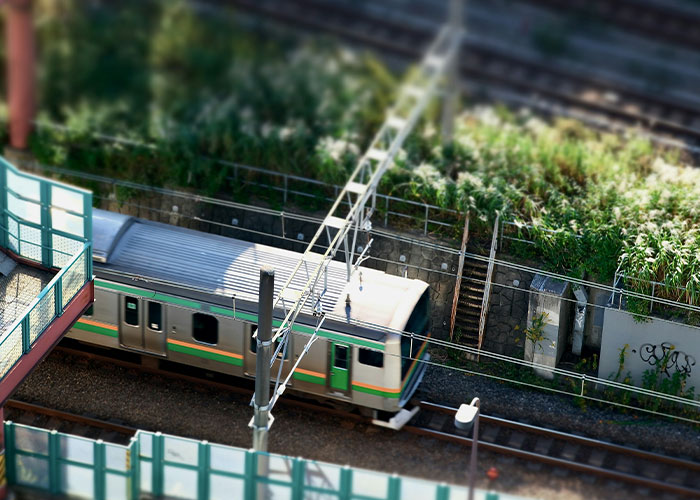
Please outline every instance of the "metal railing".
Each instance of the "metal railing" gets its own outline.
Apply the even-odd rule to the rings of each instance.
[[[665,393],[566,369],[558,368],[510,356],[438,339],[412,334],[413,340],[427,341],[431,346],[452,349],[462,352],[474,360],[480,359],[479,364],[460,366],[451,365],[449,368],[463,373],[511,383],[552,393],[562,394],[679,420],[695,423],[700,422],[700,400]],[[534,372],[549,374],[552,380],[536,377],[527,376],[527,380],[522,380],[521,375]],[[433,366],[444,367],[440,362],[418,360]],[[663,403],[664,411],[650,409],[660,404]],[[406,333],[388,329],[381,330],[394,331],[397,335],[412,335]],[[620,393],[627,396],[619,397]],[[488,360],[488,365],[483,363]]]
[[[660,297],[656,296],[657,290],[675,290],[681,295],[690,293],[686,287],[670,286],[666,283],[634,277],[622,272],[619,265],[613,278],[613,285],[616,290],[615,295],[621,299],[616,301],[619,310],[623,307],[621,297],[627,293],[621,285],[627,280],[642,284],[642,289],[651,289],[650,293],[646,295],[645,300],[649,300],[649,314],[652,314],[655,302],[659,303]],[[686,304],[678,300],[678,306],[682,307]]]
[[[469,227],[470,215],[468,211],[465,215],[465,222],[458,264],[458,268],[455,283],[451,313],[450,318],[450,327],[449,334],[450,340],[453,340],[453,335],[455,324],[462,278],[466,251],[469,235]]]
[[[290,187],[291,182],[296,182],[323,189],[327,194],[332,192],[332,196],[323,194],[320,199],[330,203],[336,200],[343,186],[294,175],[241,164],[223,160],[214,160],[219,164],[227,166],[233,169],[233,176],[228,179],[240,184],[260,187],[282,193],[282,205],[286,206],[291,195],[312,199],[318,199],[319,195]],[[430,204],[383,194],[377,192],[377,211],[382,213],[384,227],[388,227],[390,216],[397,217],[409,222],[415,221],[420,222],[424,234],[428,234],[431,226],[451,228],[456,224],[459,214],[457,210],[449,209]],[[240,171],[258,174],[264,179],[280,179],[281,185],[270,182],[262,182],[243,178]],[[410,214],[391,209],[399,204],[407,205],[414,208],[416,212]],[[444,219],[430,218],[435,214],[445,214]],[[349,207],[350,203],[345,199],[341,205]],[[453,222],[444,222],[450,218],[454,218]],[[421,213],[422,217],[416,214]]]
[[[485,329],[491,291],[492,278],[498,240],[499,215],[497,215],[494,225],[493,233],[489,257],[483,297],[479,322],[478,337],[478,349],[481,349]]]
[[[5,429],[7,476],[9,485],[28,487],[53,495],[100,500],[135,500],[145,496],[157,498],[177,498],[185,500],[221,500],[235,498],[246,500],[261,498],[331,498],[353,500],[423,500],[466,499],[466,488],[406,477],[274,454],[270,454],[156,433],[138,431],[127,446],[6,422]],[[494,494],[489,498],[507,500],[519,497]],[[267,468],[267,474],[259,473]]]
[[[516,228],[516,232],[520,234],[524,231],[528,232],[536,228],[534,225],[521,223],[519,222],[502,220],[499,227],[500,239],[500,243],[499,250],[502,250],[503,240],[509,240],[536,246],[536,242],[529,239],[511,236],[506,236],[506,227],[511,228]],[[552,234],[556,234],[557,230],[546,228],[537,228],[538,231]],[[570,234],[575,238],[579,239],[583,237],[578,234]]]
[[[619,265],[614,276],[613,283],[614,293],[618,298],[622,296],[632,296],[641,300],[648,300],[650,304],[649,307],[649,315],[653,312],[654,304],[662,303],[665,305],[693,311],[699,310],[695,304],[682,302],[681,300],[671,299],[666,299],[657,295],[658,290],[676,290],[681,295],[690,293],[687,288],[675,286],[671,286],[665,283],[630,276],[622,272]],[[506,235],[507,228],[517,228],[517,233],[520,234],[524,231],[531,231],[535,226],[509,221],[501,221],[500,228],[500,240],[499,250],[502,250],[503,240],[509,240],[534,246],[536,242],[529,239]],[[617,284],[622,283],[626,280],[630,280],[647,285],[640,288],[646,290],[650,290],[650,293],[642,292],[634,292],[630,290],[626,290]],[[538,228],[538,231],[553,234],[557,232],[556,230],[544,228]],[[622,307],[622,301],[616,298],[616,303],[619,309]],[[582,238],[582,235],[571,233],[571,236],[578,239]]]
[[[39,263],[46,268],[59,268],[64,266],[72,255],[80,251],[84,242],[92,240],[92,192],[23,172],[0,156],[0,225],[5,229],[0,235],[0,245],[22,257]]]
[[[3,332],[0,341],[0,381],[21,358],[25,354],[30,350],[33,344],[41,335],[54,319],[61,315],[70,302],[80,290],[92,277],[92,244],[88,242],[83,244],[82,250],[73,256],[63,268],[54,277],[29,306],[24,314],[14,322],[7,332]]]

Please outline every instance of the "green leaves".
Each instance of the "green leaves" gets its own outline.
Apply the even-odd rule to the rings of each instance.
[[[431,176],[415,161],[410,181],[396,194],[477,214],[477,219],[492,220],[497,210],[516,223],[512,234],[530,241],[532,245],[511,245],[509,249],[520,256],[537,260],[547,268],[573,276],[586,276],[603,281],[611,280],[618,266],[630,278],[625,286],[635,291],[651,293],[651,285],[640,280],[660,282],[654,289],[656,296],[699,304],[700,240],[700,172],[689,167],[671,165],[643,138],[625,139],[591,130],[572,120],[559,120],[550,125],[527,114],[512,115],[493,108],[473,108],[460,118],[447,163],[436,138],[419,137],[412,140],[432,142],[418,148],[424,151],[437,151],[419,161],[431,164]],[[631,300],[630,304],[642,314],[649,314],[649,302]],[[454,182],[437,178],[435,172],[445,172]]]

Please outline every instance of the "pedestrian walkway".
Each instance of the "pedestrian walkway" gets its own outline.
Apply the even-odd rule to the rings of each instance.
[[[22,172],[0,156],[0,406],[24,378],[62,336],[71,325],[93,301],[91,242],[92,214],[92,194],[88,191]]]

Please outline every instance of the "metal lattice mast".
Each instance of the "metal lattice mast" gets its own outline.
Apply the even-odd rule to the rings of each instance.
[[[453,57],[446,69],[446,77],[445,94],[443,100],[441,135],[444,144],[449,144],[453,139],[454,119],[458,104],[459,98],[459,87],[458,83],[459,75],[459,57]],[[449,0],[448,9],[448,22],[450,27],[455,31],[462,32],[464,23],[464,0]]]
[[[442,28],[430,46],[420,65],[399,90],[397,101],[389,111],[382,126],[363,155],[320,226],[308,245],[303,255],[286,281],[274,302],[274,308],[282,307],[286,316],[272,339],[283,338],[277,350],[286,349],[286,340],[298,315],[305,306],[310,305],[315,315],[319,316],[319,324],[315,327],[317,333],[324,315],[320,304],[326,290],[326,274],[328,265],[340,248],[344,246],[348,282],[359,262],[353,266],[358,233],[363,230],[367,231],[371,229],[370,219],[376,207],[376,190],[382,176],[390,166],[438,87],[448,67],[452,64],[461,41],[462,31],[458,24],[450,23]],[[272,406],[284,390],[296,367],[316,337],[314,333],[286,379],[273,396]],[[325,234],[329,245],[323,254],[314,253],[313,248]],[[344,218],[336,215],[346,199],[350,208]]]

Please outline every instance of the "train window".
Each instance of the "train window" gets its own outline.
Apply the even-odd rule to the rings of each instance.
[[[138,326],[139,322],[138,299],[133,297],[126,296],[125,299],[124,320],[126,324],[133,326]]]
[[[214,317],[210,315],[199,313],[194,313],[193,316],[192,336],[196,341],[208,344],[216,345],[218,342],[218,320]]]
[[[348,370],[348,347],[343,345],[336,344],[334,347],[335,350],[334,355],[334,366],[338,368]]]
[[[162,331],[162,305],[156,302],[152,302],[148,301],[148,325],[151,330],[156,331]]]
[[[257,339],[253,337],[253,335],[257,329],[257,325],[251,325],[250,342],[250,350],[253,354],[257,352]],[[291,344],[288,344],[285,359],[291,359]],[[278,358],[282,358],[282,351],[281,349],[277,356]],[[282,340],[279,337],[276,341],[277,345]],[[276,351],[277,346],[273,347]],[[271,355],[275,352],[273,351],[270,355]]]
[[[362,364],[377,367],[383,367],[384,361],[384,357],[383,353],[376,351],[368,349],[363,348],[359,348],[358,361]]]
[[[257,324],[253,324],[251,325],[250,336],[250,350],[253,354],[257,352],[257,340],[253,336],[257,329]]]
[[[88,317],[92,317],[94,314],[94,304],[93,304],[85,311],[84,316]]]

